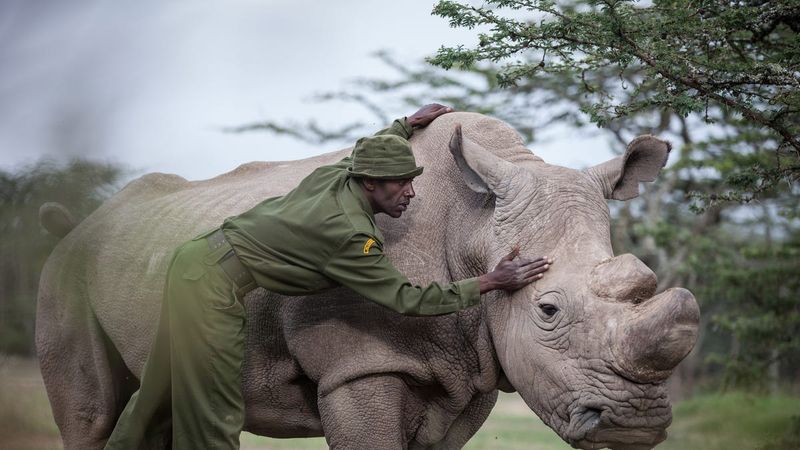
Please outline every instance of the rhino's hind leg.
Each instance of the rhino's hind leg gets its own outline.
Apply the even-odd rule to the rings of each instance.
[[[42,374],[55,420],[60,430],[65,450],[79,449],[83,450],[102,449],[116,422],[117,417],[138,383],[125,366],[101,328],[85,299],[81,298],[62,298],[46,286],[40,286],[36,331],[36,345]]]
[[[419,424],[408,423],[406,418],[417,416],[408,413],[409,399],[407,386],[398,376],[386,375],[365,377],[352,381],[319,398],[319,406],[325,437],[331,449],[403,449],[408,448],[408,436]]]

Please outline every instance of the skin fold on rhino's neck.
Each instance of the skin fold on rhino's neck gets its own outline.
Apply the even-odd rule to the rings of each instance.
[[[491,240],[493,236],[492,228],[495,203],[493,196],[481,196],[470,192],[462,199],[467,207],[461,210],[468,211],[464,218],[456,215],[451,216],[448,227],[453,231],[448,236],[460,236],[456,239],[448,239],[445,246],[447,267],[451,279],[462,279],[478,276],[490,270],[492,249]],[[470,381],[476,392],[488,393],[499,389],[505,392],[515,392],[504,374],[496,353],[490,322],[502,315],[502,302],[508,300],[504,293],[495,291],[485,294],[480,306],[459,312],[458,326],[461,335],[471,350],[472,364],[474,371]]]

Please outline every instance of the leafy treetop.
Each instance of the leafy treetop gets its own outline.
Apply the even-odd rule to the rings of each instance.
[[[734,133],[726,133],[726,143],[750,142],[774,151],[772,160],[732,175],[729,181],[751,191],[766,190],[784,180],[794,185],[800,175],[800,38],[800,10],[794,0],[725,2],[716,0],[634,2],[630,0],[605,1],[487,0],[484,6],[474,6],[457,1],[441,0],[432,12],[449,20],[451,26],[484,29],[478,36],[479,42],[474,48],[444,46],[428,61],[443,68],[468,67],[487,61],[502,65],[497,78],[500,86],[511,88],[530,79],[552,76],[571,78],[586,99],[583,109],[598,126],[605,126],[618,119],[657,109],[669,110],[683,117],[698,113],[706,122],[732,126]],[[609,84],[607,76],[597,78],[596,74],[607,74],[609,70],[616,72],[618,82]],[[735,200],[750,200],[747,196],[733,196]]]

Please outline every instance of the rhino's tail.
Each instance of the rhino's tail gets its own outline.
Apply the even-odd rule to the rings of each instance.
[[[78,224],[74,217],[65,206],[56,202],[47,202],[42,204],[39,210],[39,220],[42,227],[50,233],[58,237],[64,237]]]

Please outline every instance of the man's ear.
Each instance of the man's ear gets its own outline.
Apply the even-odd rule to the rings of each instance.
[[[491,192],[501,199],[509,196],[510,181],[515,171],[519,169],[512,164],[496,156],[475,143],[463,137],[460,123],[456,127],[450,141],[449,148],[462,174],[465,184],[474,191],[480,193],[487,193]]]
[[[364,177],[359,179],[360,184],[368,191],[372,192],[375,190],[376,186],[377,183],[375,179],[369,178],[368,177]]]
[[[599,187],[607,199],[628,200],[637,197],[639,193],[639,182],[653,182],[666,163],[671,147],[671,143],[649,135],[636,137],[627,147],[625,154],[585,170],[584,171]]]

